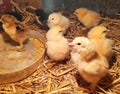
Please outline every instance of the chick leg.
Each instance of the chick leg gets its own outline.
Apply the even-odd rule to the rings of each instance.
[[[20,43],[20,46],[16,46],[16,50],[19,51],[24,51],[25,50],[24,47],[23,43]]]
[[[16,48],[20,49],[23,48],[23,44],[21,42],[20,46],[16,46]]]
[[[15,46],[11,48],[10,49],[10,50],[17,51],[23,51],[22,47],[23,49],[23,44],[20,44],[20,46]]]

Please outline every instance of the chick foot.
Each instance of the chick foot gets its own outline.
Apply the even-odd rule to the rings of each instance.
[[[16,50],[22,52],[20,51],[25,51],[25,47],[23,46],[16,46]]]
[[[10,50],[15,51],[19,51],[20,52],[25,51],[25,48],[22,46],[16,46],[11,48],[10,49]]]

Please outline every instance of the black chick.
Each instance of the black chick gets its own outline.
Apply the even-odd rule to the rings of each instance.
[[[40,21],[44,23],[47,19],[47,15],[43,9],[37,9],[36,8],[35,13],[39,18]]]

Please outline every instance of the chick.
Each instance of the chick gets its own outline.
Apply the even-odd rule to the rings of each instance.
[[[3,16],[2,14],[1,20],[4,31],[8,34],[11,39],[18,43],[19,43],[19,44],[18,48],[22,48],[23,47],[23,43],[27,38],[28,40],[29,31],[28,27],[24,24],[23,23],[18,21],[14,16],[6,14],[4,14]]]
[[[51,28],[55,26],[60,26],[66,31],[69,27],[70,25],[70,20],[68,18],[64,16],[60,13],[55,12],[51,14],[50,14],[48,18],[47,23],[48,27]],[[63,33],[65,34],[66,32]]]
[[[100,15],[96,12],[91,10],[89,10],[85,8],[79,8],[75,10],[74,15],[76,15],[79,21],[87,28],[94,27],[92,26],[98,25],[101,19]]]
[[[110,60],[114,53],[113,52],[112,47],[114,44],[113,40],[106,38],[106,36],[107,28],[103,26],[95,26],[95,27],[91,29],[88,33],[88,37],[91,41],[95,43],[97,51],[103,55],[109,60]]]
[[[96,85],[97,85],[98,81],[107,74],[109,66],[107,59],[103,56],[97,53],[95,46],[88,38],[84,37],[77,37],[70,43],[69,44],[72,50],[71,55],[71,59],[74,65],[83,79],[84,79],[90,83],[91,83],[90,88],[92,90],[94,90]]]
[[[46,44],[47,48],[47,53],[51,60],[57,61],[61,61],[65,59],[66,59],[67,56],[69,56],[69,48],[68,41],[63,35],[63,28],[59,26],[54,26],[56,27],[53,27],[49,30],[48,31],[46,35],[47,40]]]

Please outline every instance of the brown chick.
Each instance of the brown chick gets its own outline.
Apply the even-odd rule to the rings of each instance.
[[[27,39],[28,39],[29,31],[28,27],[23,23],[18,21],[14,16],[6,14],[4,14],[3,16],[2,14],[1,21],[3,25],[2,25],[4,30],[9,36],[11,39],[18,43],[19,43],[19,44],[18,48],[22,48],[23,46],[24,41]]]
[[[91,29],[88,33],[88,37],[91,41],[95,43],[97,51],[103,55],[110,61],[110,60],[114,53],[112,49],[112,48],[114,44],[113,40],[106,38],[106,36],[107,28],[103,26],[95,26],[95,27]]]
[[[91,83],[90,88],[92,90],[94,90],[96,85],[97,85],[98,81],[106,75],[108,71],[109,66],[108,63],[107,59],[103,56],[98,53],[97,52],[95,46],[88,38],[84,37],[77,37],[69,44],[72,50],[71,55],[71,60],[72,60],[74,65],[78,71],[81,76],[87,81],[90,83]]]
[[[89,10],[85,8],[79,8],[75,10],[74,15],[76,15],[78,19],[84,26],[88,28],[98,25],[101,19],[100,15],[96,12],[91,10]]]

